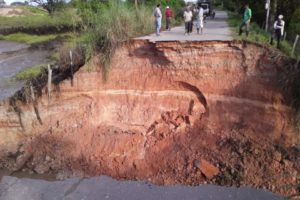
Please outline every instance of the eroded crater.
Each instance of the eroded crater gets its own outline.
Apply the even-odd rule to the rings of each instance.
[[[283,84],[281,80],[287,69],[295,67],[295,62],[281,55],[277,52],[256,44],[243,42],[159,42],[155,44],[144,41],[131,41],[120,46],[113,57],[107,81],[103,80],[101,70],[89,71],[91,65],[101,69],[98,58],[94,58],[93,62],[83,67],[74,75],[73,85],[69,79],[56,86],[49,102],[46,87],[39,98],[37,106],[42,124],[38,120],[32,104],[26,104],[19,101],[15,104],[20,110],[19,115],[4,102],[0,107],[0,142],[2,151],[1,166],[16,170],[25,170],[37,173],[54,173],[59,178],[78,176],[92,176],[105,174],[116,178],[148,180],[158,184],[177,184],[198,185],[202,183],[213,183],[221,185],[245,185],[265,188],[277,193],[290,194],[300,190],[296,187],[283,187],[287,185],[296,185],[299,181],[300,169],[298,140],[294,125],[295,110],[292,106],[293,97],[292,90],[283,90],[292,86]]]

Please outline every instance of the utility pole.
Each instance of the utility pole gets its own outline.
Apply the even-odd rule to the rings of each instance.
[[[265,31],[268,31],[269,23],[270,8],[271,1],[270,3],[271,0],[266,0],[265,9],[267,10],[266,13],[266,20],[265,27]]]

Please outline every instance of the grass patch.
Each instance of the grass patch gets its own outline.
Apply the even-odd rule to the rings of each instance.
[[[31,45],[32,44],[42,43],[57,39],[58,38],[64,38],[65,43],[74,43],[75,40],[77,40],[77,36],[73,33],[54,34],[44,35],[37,35],[22,33],[14,33],[16,34],[4,35],[0,35],[0,40],[14,41],[17,42],[29,44]]]
[[[29,44],[33,44],[38,43],[45,42],[53,40],[58,36],[53,34],[49,35],[33,35],[22,33],[14,33],[16,34],[5,35],[7,36],[0,35],[0,40],[14,41],[17,42]]]
[[[80,38],[81,44],[85,47],[86,51],[86,58],[89,59],[93,56],[94,52],[100,52],[100,60],[101,60],[104,79],[106,79],[107,74],[109,70],[110,60],[114,54],[115,50],[120,42],[125,41],[131,38],[150,33],[154,31],[154,23],[152,14],[153,10],[149,7],[141,5],[137,11],[135,7],[125,3],[117,3],[111,2],[108,6],[95,12],[96,13],[89,12],[88,20],[91,25],[87,29],[84,35]]]
[[[46,64],[38,64],[40,65],[35,65],[24,70],[19,72],[15,75],[14,79],[19,80],[28,80],[33,78],[39,75],[43,72],[44,68],[45,70],[47,66]]]
[[[21,6],[23,7],[19,7],[25,12],[25,15],[40,15],[47,16],[48,14],[48,12],[44,9],[39,7],[27,6]]]

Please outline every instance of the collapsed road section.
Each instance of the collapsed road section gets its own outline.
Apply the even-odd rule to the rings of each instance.
[[[154,183],[167,185],[172,184],[197,185],[201,183],[211,183],[221,185],[244,185],[262,188],[281,194],[291,194],[299,191],[298,186],[300,173],[299,150],[296,146],[299,139],[295,130],[295,110],[293,106],[293,81],[284,81],[290,69],[297,68],[296,63],[278,52],[253,43],[233,41],[229,42],[160,42],[154,43],[136,40],[124,43],[118,47],[112,59],[109,72],[103,80],[103,72],[99,56],[95,56],[91,63],[85,65],[75,74],[72,83],[67,79],[58,84],[54,84],[50,99],[45,86],[39,94],[35,107],[29,102],[17,100],[0,103],[0,142],[1,154],[0,167],[16,170],[24,170],[41,174],[54,173],[59,178],[106,175],[121,179],[140,180],[147,180]]]

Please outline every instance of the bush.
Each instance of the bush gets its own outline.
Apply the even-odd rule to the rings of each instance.
[[[248,37],[240,36],[237,35],[238,31],[239,31],[239,27],[242,21],[242,19],[238,14],[234,13],[229,13],[229,25],[232,27],[235,34],[234,34],[236,39],[243,39],[255,42],[257,42],[265,44],[270,45],[270,40],[272,36],[269,32],[267,32],[258,25],[257,23],[253,22],[251,24],[250,29],[250,33]],[[280,50],[287,55],[290,56],[292,49],[292,44],[287,41],[282,41],[280,46]],[[297,58],[299,59],[300,57],[300,52],[296,51],[295,53]],[[276,45],[276,42],[274,42],[274,45]]]
[[[113,55],[115,50],[119,43],[133,37],[135,37],[149,33],[153,31],[153,25],[154,23],[152,15],[152,9],[146,6],[141,5],[137,11],[132,4],[124,3],[117,3],[112,1],[106,4],[98,3],[98,5],[88,6],[84,6],[79,9],[79,13],[85,18],[85,25],[84,25],[86,34],[83,37],[83,42],[82,42],[86,49],[86,58],[89,59],[93,55],[95,51],[100,52],[104,73],[104,79],[106,76],[110,63],[110,59]]]
[[[45,68],[46,70],[47,65],[45,64],[38,64],[40,65],[35,65],[26,69],[23,70],[19,72],[15,75],[15,79],[18,80],[29,80],[35,77],[36,77],[42,73]]]

